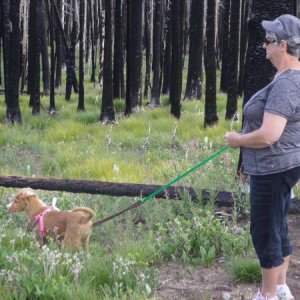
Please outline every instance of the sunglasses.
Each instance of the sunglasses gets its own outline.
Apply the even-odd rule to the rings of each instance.
[[[264,43],[264,44],[268,45],[276,42],[276,39],[272,38],[265,38]]]

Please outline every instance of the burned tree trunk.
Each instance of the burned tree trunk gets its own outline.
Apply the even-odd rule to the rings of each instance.
[[[128,82],[129,92],[129,97],[126,102],[125,114],[128,115],[137,110],[141,104],[141,87],[142,65],[142,32],[143,0],[128,0],[128,5],[129,3],[127,19],[129,31],[127,31],[128,39],[128,44],[127,51],[129,51],[129,61],[130,59],[129,68],[127,74],[127,78],[129,78],[129,84]]]
[[[190,99],[201,99],[202,95],[202,65],[203,41],[204,7],[204,0],[192,0],[191,7],[190,33],[189,56],[189,60],[187,80],[186,90],[185,94],[185,98]]]
[[[163,67],[162,82],[163,80],[162,87],[162,94],[168,94],[170,89],[171,75],[172,52],[172,29],[171,14],[169,1],[166,6],[165,14],[166,16],[166,26],[164,36],[165,34],[165,38],[163,54]]]
[[[6,121],[12,123],[22,123],[21,114],[19,104],[19,90],[20,68],[20,56],[21,52],[20,39],[21,35],[20,34],[19,20],[20,14],[20,0],[5,0],[1,3],[4,27],[3,25],[4,46],[5,82],[5,101],[7,106],[6,115]]]
[[[171,78],[170,93],[171,113],[173,116],[179,119],[181,115],[181,107],[180,100],[181,102],[182,80],[182,62],[183,38],[183,21],[181,15],[180,9],[180,5],[179,1],[171,1],[172,25],[172,53]]]
[[[232,1],[230,17],[230,41],[229,46],[230,50],[228,70],[229,79],[228,88],[227,100],[226,111],[225,119],[229,120],[233,118],[237,111],[238,89],[238,75],[239,69],[238,71],[239,55],[239,45],[240,37],[239,33],[240,21],[240,0]]]
[[[144,97],[144,98],[148,98],[148,93],[149,89],[151,86],[151,74],[152,52],[152,46],[153,20],[153,0],[151,0],[145,1],[144,17],[145,21],[144,30],[144,43],[146,60],[145,67],[146,71],[145,72]]]
[[[210,0],[207,4],[207,18],[206,33],[207,41],[205,57],[206,82],[205,105],[205,109],[204,126],[212,126],[218,122],[217,110],[216,95],[216,10],[217,0]]]
[[[160,106],[160,75],[161,67],[160,69],[161,63],[160,65],[161,59],[162,37],[162,17],[163,12],[162,10],[163,6],[162,4],[162,0],[154,0],[154,14],[153,25],[154,23],[153,30],[153,68],[152,66],[153,72],[153,80],[151,92],[151,97],[150,106],[155,107]]]
[[[48,45],[47,24],[47,20],[49,23],[49,18],[46,18],[46,10],[45,1],[49,1],[47,0],[41,0],[43,7],[42,13],[43,13],[41,20],[42,24],[41,29],[41,46],[42,66],[42,74],[43,90],[45,95],[49,95],[49,88],[50,80],[49,73],[50,75],[49,68],[48,49]]]
[[[41,33],[43,13],[44,6],[42,5],[42,1],[38,0],[30,0],[30,11],[29,34],[29,70],[30,74],[28,76],[30,79],[29,85],[30,87],[30,104],[32,107],[32,115],[40,115],[40,66],[41,44]]]
[[[115,116],[113,102],[113,93],[112,70],[112,0],[105,0],[105,33],[104,56],[104,60],[103,85],[102,104],[101,108],[100,121],[105,124],[110,123],[115,123]]]
[[[113,69],[113,99],[122,98],[122,73],[124,72],[123,67],[124,69],[124,59],[123,55],[124,41],[122,18],[122,0],[116,0],[115,5],[115,16],[114,20],[115,26],[114,52]]]
[[[78,96],[79,94],[77,110],[79,111],[83,111],[85,110],[84,103],[84,32],[85,12],[85,0],[80,0],[79,16],[80,22],[79,43],[79,91]]]
[[[62,36],[60,31],[59,26],[55,26],[55,45],[56,43],[55,51],[56,51],[55,55],[56,69],[55,67],[56,72],[55,81],[55,87],[59,88],[61,87],[62,75],[61,71],[62,69]],[[56,6],[58,10],[60,16],[62,16],[62,1],[60,0],[53,0],[56,1]]]

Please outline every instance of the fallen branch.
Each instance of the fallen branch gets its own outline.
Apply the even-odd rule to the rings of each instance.
[[[100,194],[112,196],[122,196],[143,198],[148,196],[163,186],[159,185],[135,184],[125,183],[103,182],[102,181],[90,180],[61,179],[53,178],[28,177],[10,176],[0,176],[0,186],[19,188],[30,187],[34,189],[51,190],[77,193]],[[194,201],[201,201],[206,202],[213,197],[217,206],[233,206],[237,198],[236,194],[232,192],[221,191],[216,193],[212,193],[206,189],[202,190],[202,199],[199,199],[199,195],[197,193],[192,187],[176,186],[171,186],[156,195],[155,198],[160,198],[172,200],[179,200],[183,198],[183,195],[188,195]],[[290,207],[289,213],[297,214],[300,213],[300,201],[297,199],[292,199]]]

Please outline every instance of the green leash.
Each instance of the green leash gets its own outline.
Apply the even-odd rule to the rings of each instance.
[[[184,173],[165,185],[161,187],[149,195],[137,201],[125,209],[113,215],[106,218],[93,223],[93,227],[104,223],[121,214],[127,211],[139,206],[143,204],[147,201],[151,199],[156,195],[180,180],[204,165],[218,156],[223,152],[229,148],[229,146],[225,145],[213,154],[207,158],[191,168]]]

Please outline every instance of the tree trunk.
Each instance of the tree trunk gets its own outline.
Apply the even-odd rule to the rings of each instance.
[[[172,30],[171,13],[169,1],[166,6],[165,14],[166,16],[166,20],[165,41],[164,45],[163,64],[163,75],[162,94],[166,95],[167,94],[168,94],[170,89],[171,75],[172,52]]]
[[[41,45],[42,65],[42,78],[44,95],[49,95],[49,91],[50,79],[49,75],[50,75],[49,67],[48,48],[48,44],[47,25],[47,21],[45,5],[45,1],[49,1],[47,0],[41,0],[43,8],[42,13],[43,11],[43,15],[41,19],[42,24],[41,25]]]
[[[189,56],[189,60],[187,80],[186,90],[185,94],[185,98],[190,99],[196,99],[200,100],[202,96],[202,64],[203,42],[203,36],[204,0],[192,0],[191,6],[190,35]]]
[[[230,10],[230,0],[224,0],[223,3],[223,7],[222,30],[222,55],[221,53],[222,58],[221,77],[220,86],[220,90],[223,92],[227,92],[228,86],[228,81],[229,77],[228,73],[229,69],[228,68],[229,48],[229,30]]]
[[[151,97],[150,106],[155,107],[160,106],[160,85],[161,59],[162,37],[162,16],[163,12],[162,10],[163,6],[162,4],[162,0],[154,0],[154,8],[153,31],[153,67],[152,65],[153,73],[153,81],[151,93]]]
[[[216,97],[216,12],[217,0],[210,0],[207,4],[207,18],[206,33],[207,41],[205,59],[206,81],[205,106],[204,127],[208,126],[212,126],[218,122],[217,110]]]
[[[50,114],[54,113],[56,112],[55,103],[55,54],[54,37],[55,33],[54,28],[55,13],[54,12],[54,4],[53,0],[50,0],[50,4],[47,0],[47,7],[49,24],[50,42],[50,63],[51,67],[50,76],[50,105],[49,110]]]
[[[56,62],[56,67],[55,86],[56,88],[60,88],[61,87],[62,75],[61,71],[62,69],[62,38],[61,33],[58,26],[55,26],[55,39],[56,49],[55,47],[56,53],[55,52]],[[61,0],[53,0],[56,1],[56,6],[58,10],[60,16],[62,16],[62,4]]]
[[[182,41],[183,35],[183,21],[181,17],[180,6],[179,1],[171,1],[172,25],[172,52],[171,81],[170,92],[171,114],[179,119],[181,114],[181,103],[180,105],[182,86],[182,59],[183,39]]]
[[[31,75],[29,76],[31,80],[30,97],[30,104],[32,107],[32,115],[40,115],[40,65],[41,43],[41,28],[43,13],[43,8],[42,1],[38,0],[30,0],[30,12],[29,39],[29,48],[31,48],[31,53],[29,62]]]
[[[121,89],[122,91],[122,76],[124,65],[123,51],[124,45],[124,40],[122,18],[122,0],[116,0],[115,5],[115,16],[114,20],[115,24],[115,36],[114,49],[113,72],[113,99],[117,99],[122,97]]]
[[[20,29],[19,25],[20,11],[20,0],[4,0],[2,3],[3,21],[4,27],[3,25],[4,47],[5,81],[5,101],[7,106],[6,113],[6,121],[10,123],[21,123],[22,119],[19,104],[19,89],[20,67],[20,56],[21,52],[20,41]]]
[[[233,118],[237,111],[238,89],[238,75],[239,71],[238,67],[239,63],[239,45],[240,37],[239,33],[240,23],[240,0],[232,1],[231,7],[230,20],[230,47],[229,63],[228,67],[229,71],[228,73],[229,77],[228,92],[227,99],[226,112],[225,119],[229,120]]]
[[[240,55],[239,68],[238,89],[238,94],[241,98],[243,96],[244,88],[245,64],[245,62],[247,50],[248,40],[248,27],[247,27],[249,15],[250,5],[248,1],[246,0],[242,0],[241,22],[240,27]]]
[[[79,16],[80,22],[79,43],[79,94],[77,110],[79,111],[83,111],[85,110],[84,103],[84,33],[85,13],[85,0],[80,0]]]
[[[112,21],[112,0],[105,0],[105,33],[104,56],[104,63],[103,68],[104,66],[103,79],[103,87],[102,102],[100,118],[101,123],[107,124],[108,123],[115,123],[115,116],[113,104],[113,93],[112,70]]]
[[[147,0],[149,1],[145,1],[145,7],[144,12],[145,16],[144,37],[144,41],[146,61],[145,81],[144,92],[144,98],[148,98],[148,94],[149,88],[151,88],[151,74],[152,52],[152,43],[153,23],[152,25],[153,19],[153,0]]]
[[[131,0],[131,6],[130,31],[131,29],[130,38],[130,73],[131,71],[130,80],[130,101],[131,111],[139,110],[141,103],[141,78],[142,72],[141,74],[142,66],[142,28],[143,0]]]

